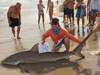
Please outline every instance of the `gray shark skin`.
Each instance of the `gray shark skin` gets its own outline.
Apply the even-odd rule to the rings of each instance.
[[[76,48],[72,51],[68,52],[64,51],[66,52],[56,52],[52,53],[52,52],[43,53],[39,54],[38,51],[38,44],[35,45],[31,50],[18,53],[12,55],[8,57],[1,62],[1,64],[6,65],[17,65],[23,63],[35,63],[46,62],[55,61],[63,59],[68,59],[70,56],[75,55],[79,56],[80,58],[84,58],[84,57],[81,53],[81,51],[83,47],[84,44],[90,36],[92,34],[88,35]]]

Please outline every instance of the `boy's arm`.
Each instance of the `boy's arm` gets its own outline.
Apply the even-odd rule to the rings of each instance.
[[[81,43],[81,40],[77,38],[71,34],[66,30],[64,32],[66,36],[67,37],[68,37],[72,40],[78,43]]]
[[[54,3],[52,1],[53,9],[54,7]]]
[[[21,7],[19,10],[19,15],[20,25],[21,23]]]
[[[49,37],[50,30],[47,31],[43,34],[41,40],[42,38],[42,43],[44,43],[46,38]]]

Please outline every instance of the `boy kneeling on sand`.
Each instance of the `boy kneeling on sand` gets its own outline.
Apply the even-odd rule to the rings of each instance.
[[[50,36],[54,43],[54,47],[52,48],[52,52],[56,52],[60,49],[62,44],[64,44],[67,51],[69,51],[70,47],[70,39],[78,43],[81,43],[81,39],[80,41],[79,39],[75,37],[66,30],[62,28],[59,24],[59,19],[57,18],[53,18],[51,24],[51,28],[46,31],[42,36],[42,44],[46,43],[45,42],[45,39]],[[56,47],[55,46],[58,42],[59,40],[63,39],[61,43]]]

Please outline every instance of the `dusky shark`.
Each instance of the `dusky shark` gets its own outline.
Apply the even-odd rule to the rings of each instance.
[[[20,52],[12,55],[8,57],[2,61],[1,62],[2,65],[16,65],[24,63],[31,63],[29,64],[34,63],[47,62],[60,60],[63,59],[68,59],[70,56],[75,55],[80,57],[80,59],[85,58],[81,53],[82,49],[84,45],[84,44],[90,36],[92,34],[90,34],[77,46],[76,47],[73,51],[67,52],[68,51],[60,52],[53,52],[55,53],[49,52],[39,54],[38,51],[38,44],[37,44],[34,46],[33,47],[31,50],[27,51]]]

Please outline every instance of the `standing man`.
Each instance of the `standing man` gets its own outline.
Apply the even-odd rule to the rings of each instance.
[[[21,3],[16,3],[16,5],[14,5],[10,6],[8,11],[7,14],[9,26],[10,27],[12,28],[12,32],[15,39],[16,36],[15,35],[15,26],[17,26],[17,39],[21,39],[19,35],[20,31],[21,19],[21,12],[20,14],[21,10]]]
[[[53,17],[53,13],[54,5],[52,1],[50,0],[49,1],[47,5],[47,12],[49,8],[49,12],[50,22],[50,25]]]
[[[68,4],[69,12],[70,26],[72,23],[74,26],[74,10],[75,0],[69,0],[69,6]],[[72,22],[73,20],[73,23]]]
[[[64,10],[63,22],[65,22],[66,14],[67,16],[67,23],[68,21],[69,10],[68,7],[68,0],[66,0],[63,2]]]
[[[98,12],[100,8],[100,3],[99,5],[100,0],[88,0],[87,5],[89,12],[89,22],[90,26],[92,23],[94,26],[96,19],[97,15],[98,17]]]

